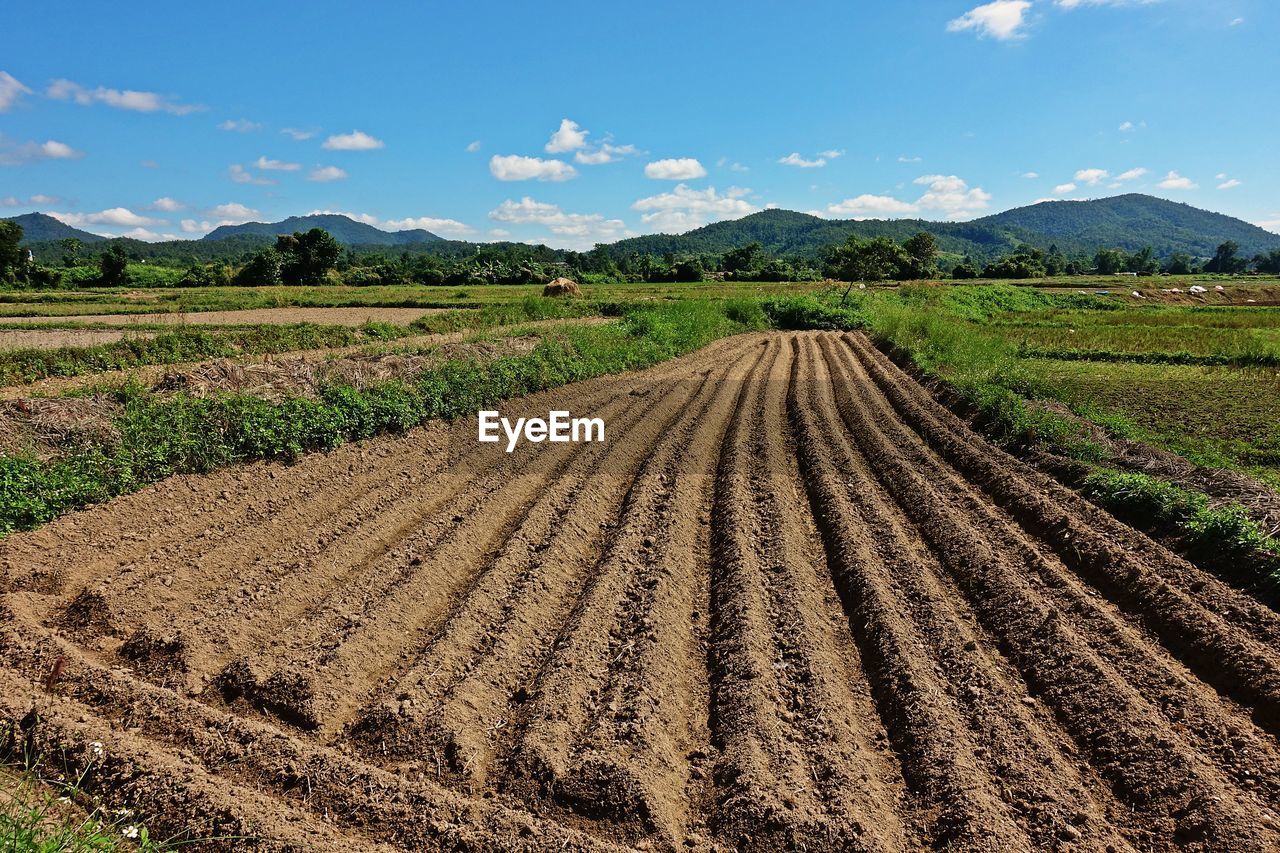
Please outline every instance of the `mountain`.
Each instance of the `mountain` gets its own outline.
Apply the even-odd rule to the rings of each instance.
[[[718,222],[680,235],[650,235],[622,240],[607,247],[612,257],[621,258],[633,253],[719,253],[756,241],[771,253],[815,257],[826,246],[843,241],[854,235],[864,239],[884,235],[901,241],[922,230],[934,234],[942,251],[987,259],[1027,242],[1044,249],[1056,244],[1064,253],[1090,256],[1101,247],[1119,247],[1133,252],[1149,245],[1160,258],[1182,251],[1197,257],[1210,257],[1225,240],[1236,240],[1244,257],[1280,247],[1280,236],[1238,219],[1150,196],[1133,194],[1088,201],[1047,201],[963,223],[916,220],[831,220],[792,211],[766,210],[735,220]]]
[[[28,213],[6,219],[20,224],[23,229],[23,243],[55,241],[67,238],[77,238],[86,243],[98,242],[108,239],[70,226],[55,218],[41,213]]]
[[[218,227],[201,239],[205,241],[218,241],[237,236],[253,236],[273,239],[278,235],[310,230],[317,227],[328,231],[338,242],[348,245],[379,246],[400,246],[441,241],[441,237],[423,229],[388,232],[339,214],[313,214],[311,215],[290,217],[280,222],[272,223],[251,222],[237,225],[226,225]]]
[[[1197,257],[1211,257],[1221,243],[1231,239],[1239,244],[1241,254],[1247,257],[1280,247],[1280,236],[1233,217],[1142,194],[1128,194],[1087,201],[1047,201],[974,220],[969,224],[1000,229],[1017,229],[1036,234],[1048,239],[1069,241],[1089,247],[1114,247],[1134,251],[1150,245],[1157,256],[1166,257],[1175,252],[1184,252]]]

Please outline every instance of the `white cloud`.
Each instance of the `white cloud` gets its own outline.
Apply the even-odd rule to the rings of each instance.
[[[6,197],[0,197],[0,207],[16,207],[21,205],[22,201],[14,196],[8,196]]]
[[[386,220],[379,226],[392,231],[400,230],[423,229],[437,234],[467,235],[475,233],[475,228],[454,219],[429,217],[411,217],[397,220]]]
[[[1241,25],[1245,23],[1245,18],[1241,17],[1237,17],[1228,22],[1228,27],[1236,27]]]
[[[1074,176],[1074,180],[1089,185],[1095,185],[1107,178],[1111,176],[1107,170],[1098,168],[1089,168],[1078,170]]]
[[[1161,0],[1055,0],[1055,4],[1060,7],[1067,9],[1071,9],[1088,6],[1115,6],[1138,5],[1147,5],[1152,3],[1161,2]]]
[[[203,212],[209,219],[200,220],[190,219],[181,220],[180,225],[183,231],[188,234],[200,234],[207,233],[220,226],[241,224],[256,219],[259,215],[259,211],[239,203],[223,203]]]
[[[744,173],[750,171],[749,167],[737,162],[734,162],[729,166],[730,170],[736,172],[740,173]]]
[[[1078,188],[1076,184],[1069,182],[1055,186],[1054,191],[1055,194],[1061,195],[1073,192]]]
[[[696,228],[713,221],[744,216],[760,209],[744,199],[750,190],[739,187],[731,187],[723,193],[718,193],[714,186],[703,190],[693,190],[681,182],[670,191],[639,199],[632,204],[632,208],[642,212],[642,222],[654,229],[669,233]]]
[[[346,171],[338,167],[330,165],[330,166],[319,167],[311,171],[307,177],[307,181],[318,182],[328,182],[345,179],[349,175]]]
[[[827,159],[828,160],[836,159],[844,155],[845,151],[842,149],[828,149],[823,151],[819,152],[819,156]]]
[[[120,236],[128,238],[150,242],[178,239],[176,235],[167,233],[158,233],[142,227],[136,227],[124,232]]]
[[[84,152],[77,150],[66,144],[55,140],[48,140],[42,143],[32,142],[19,143],[9,140],[0,133],[0,166],[14,166],[43,160],[60,159],[77,159],[84,156]]]
[[[1241,186],[1242,182],[1238,179],[1230,178],[1217,186],[1217,189],[1222,190],[1229,190]]]
[[[268,158],[264,156],[260,156],[253,164],[257,169],[266,171],[270,170],[277,171],[297,171],[301,169],[301,164],[282,161]]]
[[[589,132],[570,119],[563,118],[559,127],[551,136],[545,147],[545,151],[549,153],[565,153],[583,148],[586,144],[586,138]]]
[[[481,147],[481,140],[474,140],[466,146],[465,150],[469,153],[474,153],[479,151]]]
[[[577,170],[572,166],[560,160],[550,160],[519,155],[493,155],[490,160],[490,172],[499,181],[517,181],[532,180],[558,182],[567,181],[577,176]]]
[[[501,228],[492,228],[487,231],[488,236],[498,239],[504,239],[510,237],[511,233],[509,230]]]
[[[50,212],[49,215],[68,225],[74,226],[93,225],[106,225],[126,227],[135,227],[166,224],[166,220],[147,217],[135,213],[125,207],[116,207],[92,213],[72,213]]]
[[[588,247],[597,242],[613,240],[629,234],[623,221],[618,219],[609,219],[598,213],[584,214],[566,212],[556,205],[537,201],[525,195],[520,201],[505,200],[487,215],[492,221],[510,224],[531,224],[545,226],[558,237],[569,239],[558,241],[581,247]],[[498,228],[490,232],[491,236],[506,237],[510,233],[505,229]]]
[[[664,180],[689,180],[703,177],[707,174],[706,170],[696,158],[672,158],[651,162],[646,165],[644,171],[645,176],[651,179]]]
[[[60,202],[62,199],[56,196],[44,194],[35,194],[30,197],[29,203],[34,204],[54,204]]]
[[[358,130],[354,130],[350,133],[331,135],[321,144],[323,148],[329,150],[344,150],[353,151],[374,150],[386,147],[384,142],[370,135]]]
[[[1257,226],[1269,231],[1280,233],[1280,213],[1273,214],[1271,219],[1261,221],[1255,223]]]
[[[314,130],[307,130],[288,127],[280,129],[281,134],[289,137],[296,141],[304,141],[310,139],[315,136],[318,131]]]
[[[24,95],[31,94],[31,90],[8,73],[0,70],[0,112],[5,112],[15,104]]]
[[[149,206],[153,209],[168,212],[177,212],[186,209],[186,205],[170,197],[165,196],[157,199]]]
[[[1124,121],[1119,127],[1120,132],[1130,132],[1134,130],[1136,125],[1131,121]]]
[[[601,165],[619,160],[626,156],[636,155],[640,152],[631,144],[618,146],[606,142],[594,150],[578,150],[574,156],[575,162],[584,165]]]
[[[239,203],[223,203],[212,208],[208,211],[209,215],[225,219],[235,219],[242,222],[250,220],[259,215],[259,211]]]
[[[991,200],[991,195],[980,187],[970,188],[966,181],[956,176],[928,175],[916,179],[913,183],[928,186],[927,190],[916,203],[921,209],[942,211],[950,220],[959,220],[971,218],[974,211],[985,209]]]
[[[798,153],[794,152],[784,157],[780,158],[777,162],[781,164],[801,168],[820,168],[825,166],[828,162],[826,158],[821,157],[811,160],[807,160]]]
[[[921,162],[923,159],[919,156],[915,156],[899,155],[896,162],[908,164]]]
[[[1040,176],[1038,172],[1033,171],[1029,171],[1022,174],[1021,177],[1025,179],[1038,179]]]
[[[217,128],[224,131],[233,132],[246,133],[256,131],[262,128],[262,124],[241,118],[242,119],[231,119],[225,120],[217,125]]]
[[[1163,189],[1170,190],[1191,190],[1198,189],[1199,185],[1195,183],[1189,178],[1180,175],[1175,171],[1171,170],[1161,182],[1157,186]]]
[[[119,90],[100,86],[90,89],[67,79],[57,79],[46,89],[46,95],[53,99],[74,102],[81,105],[103,104],[114,108],[142,112],[165,112],[176,115],[184,115],[205,109],[199,105],[183,104],[154,92],[131,90]]]
[[[826,213],[858,220],[867,219],[891,219],[918,213],[918,208],[916,204],[899,200],[890,196],[864,194],[827,206]]]
[[[1138,167],[1126,171],[1116,176],[1116,182],[1125,182],[1139,179],[1147,175],[1149,170],[1142,167]]]
[[[947,32],[975,31],[982,37],[988,36],[1001,40],[1009,40],[1021,37],[1025,22],[1025,14],[1032,4],[1029,0],[995,0],[986,4],[975,7],[961,16],[949,22],[947,26]]]
[[[276,183],[274,180],[254,175],[246,170],[241,164],[232,164],[228,169],[228,174],[233,182],[244,184],[261,185],[272,185]]]

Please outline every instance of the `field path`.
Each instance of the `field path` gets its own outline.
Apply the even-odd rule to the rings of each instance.
[[[507,417],[564,409],[606,420],[605,443],[523,445],[511,453],[476,442],[474,419],[360,443],[289,466],[255,464],[200,477],[178,477],[0,542],[0,714],[20,719],[34,704],[43,718],[32,737],[72,771],[95,762],[98,790],[137,801],[162,831],[254,836],[245,849],[501,849],[1269,851],[1280,846],[1280,615],[1216,580],[977,436],[857,333],[773,333],[736,336],[648,370],[583,382],[503,404]],[[66,665],[52,696],[39,685],[61,655]],[[84,744],[104,743],[100,760]]]

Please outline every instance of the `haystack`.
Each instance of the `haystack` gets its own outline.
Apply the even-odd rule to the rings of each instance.
[[[561,277],[553,280],[544,287],[543,296],[551,297],[566,296],[582,296],[582,291],[579,285],[574,281],[567,278]]]

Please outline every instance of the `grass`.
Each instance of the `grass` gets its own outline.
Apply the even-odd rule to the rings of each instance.
[[[40,779],[33,771],[19,767],[0,768],[0,849],[8,853],[160,853],[178,848],[152,840],[148,827],[125,809],[113,811],[93,802],[79,787],[84,777],[71,785]]]
[[[96,346],[0,351],[0,385],[24,384],[55,376],[67,377],[152,364],[169,364],[217,357],[288,352],[293,350],[343,347],[370,341],[391,340],[411,334],[407,328],[385,323],[370,322],[359,328],[311,324],[269,325],[222,330],[185,327],[146,337],[135,337]]]
[[[339,384],[324,389],[318,398],[294,397],[274,402],[242,393],[197,397],[184,393],[156,394],[131,385],[115,392],[123,408],[114,425],[120,437],[115,443],[89,442],[55,459],[43,460],[30,456],[0,456],[0,532],[28,529],[73,509],[123,494],[172,474],[206,472],[227,464],[262,459],[291,459],[308,451],[332,449],[345,442],[409,428],[433,418],[454,419],[496,401],[604,374],[641,368],[691,352],[722,336],[765,327],[767,318],[753,302],[692,301],[621,307],[619,323],[590,326],[556,326],[539,330],[540,343],[529,353],[486,361],[451,360],[408,381],[394,380],[359,389]]]

